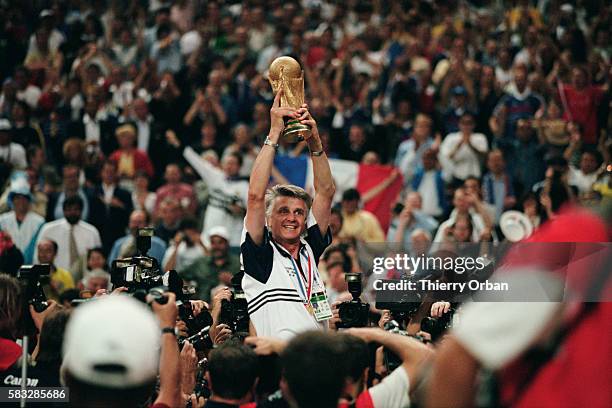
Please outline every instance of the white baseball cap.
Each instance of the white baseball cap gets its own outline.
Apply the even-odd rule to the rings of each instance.
[[[210,246],[210,241],[213,236],[217,236],[222,238],[229,242],[230,242],[230,236],[228,231],[225,226],[216,226],[212,227],[203,233],[201,237],[203,242],[205,246]]]
[[[80,381],[107,388],[129,388],[143,385],[157,376],[160,350],[160,328],[154,315],[145,305],[128,296],[120,295],[118,296],[106,296],[90,301],[76,309],[72,315],[67,326],[63,348],[64,357],[63,366],[73,376]]]

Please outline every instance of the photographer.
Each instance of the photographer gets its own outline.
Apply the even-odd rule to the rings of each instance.
[[[428,347],[413,338],[392,333],[376,328],[351,328],[344,333],[354,336],[368,343],[375,343],[384,347],[397,356],[402,364],[387,376],[378,384],[368,389],[363,390],[366,384],[367,374],[367,367],[363,368],[362,375],[357,378],[355,373],[347,375],[347,389],[354,402],[356,407],[408,407],[410,403],[409,393],[414,390],[417,383],[415,380],[421,375],[424,365],[434,353]],[[341,336],[339,340],[343,343],[346,349],[344,354],[348,361],[349,366],[355,363],[367,349],[348,338]]]
[[[17,362],[22,353],[22,349],[15,341],[19,333],[18,324],[20,321],[23,308],[20,296],[20,286],[18,280],[3,273],[0,273],[0,376]]]
[[[179,352],[174,330],[177,314],[177,309],[174,293],[167,293],[167,304],[152,303],[153,312],[157,318],[142,304],[127,296],[104,296],[76,309],[68,325],[65,333],[63,366],[65,383],[70,389],[71,406],[138,407],[150,396],[159,371],[159,392],[152,408],[163,408],[180,406],[180,375]],[[89,341],[82,341],[86,332]],[[159,350],[161,344],[161,356]]]
[[[206,377],[212,392],[210,399],[205,403],[204,408],[237,408],[241,405],[252,400],[255,395],[255,389],[258,379],[259,362],[256,354],[251,347],[233,341],[229,341],[215,349],[209,354],[209,368]]]
[[[198,259],[205,256],[205,249],[201,240],[201,235],[196,220],[191,218],[181,220],[178,231],[175,235],[172,243],[166,251],[162,264],[165,271],[174,269],[180,273],[194,263]]]

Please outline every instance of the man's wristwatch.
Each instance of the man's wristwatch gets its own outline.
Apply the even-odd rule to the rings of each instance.
[[[268,137],[267,136],[264,142],[264,145],[267,145],[272,147],[276,150],[278,150],[279,146],[279,144],[277,143],[275,143]]]
[[[312,151],[310,152],[311,156],[321,156],[324,152],[323,148],[322,150],[316,151]]]
[[[174,335],[176,338],[178,335],[178,331],[176,327],[164,327],[166,328],[162,328],[161,331],[162,335],[167,333],[170,334]]]

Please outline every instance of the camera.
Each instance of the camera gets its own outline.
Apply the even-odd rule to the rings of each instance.
[[[386,298],[385,301],[379,301],[378,298],[375,304],[376,308],[380,310],[390,310],[393,319],[399,322],[407,321],[410,317],[416,313],[420,306],[422,301],[422,297],[420,293],[413,291],[405,291],[403,292],[397,292],[395,295],[399,296],[398,300],[390,301]]]
[[[222,300],[221,309],[219,317],[219,323],[228,325],[234,334],[240,337],[244,337],[248,336],[249,328],[249,318],[247,301],[243,290],[241,284],[243,273],[242,271],[232,277],[231,281],[232,289],[231,287],[232,295],[231,300]]]
[[[45,310],[48,306],[46,297],[43,290],[43,284],[48,284],[50,281],[50,264],[38,264],[36,265],[25,265],[20,268],[17,273],[17,278],[21,284],[23,296],[26,303],[26,310],[29,305],[34,306],[35,311],[39,313]]]
[[[210,336],[210,325],[202,329],[196,333],[188,337],[179,340],[179,346],[181,349],[186,341],[189,341],[197,351],[209,350],[213,348],[213,341]]]
[[[421,330],[430,334],[432,341],[435,341],[441,337],[446,331],[452,327],[452,320],[455,310],[452,306],[448,312],[437,318],[429,317],[425,317],[421,322]]]
[[[206,399],[210,398],[211,392],[209,384],[205,377],[205,374],[208,368],[208,359],[204,358],[198,362],[198,366],[196,378],[196,384],[193,391],[196,397],[196,402],[200,397],[204,397]],[[192,408],[191,400],[188,400],[185,408]]]
[[[151,246],[151,239],[153,235],[153,228],[148,227],[138,229],[136,240],[137,255],[133,257],[115,260],[112,262],[111,275],[111,281],[114,288],[123,286],[128,289],[128,293],[133,295],[138,299],[143,300],[149,290],[158,286],[163,286],[162,273],[156,259],[146,255]]]
[[[345,280],[348,284],[348,289],[352,296],[352,300],[344,302],[338,305],[340,322],[335,325],[338,328],[364,327],[368,325],[369,309],[369,304],[361,302],[359,298],[362,292],[361,273],[345,273]]]

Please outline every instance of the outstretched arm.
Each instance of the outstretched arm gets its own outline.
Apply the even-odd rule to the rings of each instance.
[[[300,122],[311,127],[312,136],[307,141],[310,151],[315,153],[311,155],[313,166],[314,186],[315,194],[312,206],[312,213],[319,227],[321,234],[325,235],[328,228],[332,203],[335,192],[335,187],[328,159],[322,145],[316,122],[307,110],[307,105],[304,104],[298,111],[300,115]]]
[[[265,194],[272,170],[275,151],[274,147],[268,145],[264,145],[258,155],[253,166],[250,178],[247,204],[246,221],[246,229],[255,244],[260,245],[263,243],[263,231],[265,223]],[[270,131],[267,137],[271,143],[277,144],[281,133],[284,127],[283,117],[286,116],[296,118],[300,115],[292,109],[280,106],[281,90],[275,97],[272,107],[270,111],[271,121]]]

